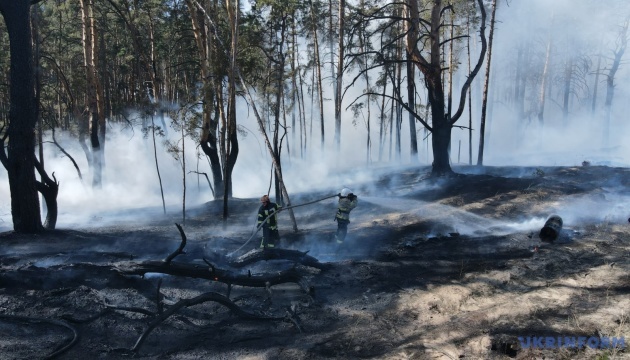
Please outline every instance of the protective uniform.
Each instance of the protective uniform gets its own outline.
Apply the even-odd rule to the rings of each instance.
[[[344,241],[347,233],[348,225],[350,222],[349,217],[350,211],[356,207],[358,203],[357,196],[352,193],[349,189],[345,188],[338,194],[339,199],[338,204],[338,209],[334,220],[337,221],[338,226],[336,234],[335,239],[338,244],[342,244]]]
[[[277,204],[270,201],[268,196],[264,195],[261,199],[262,204],[259,209],[258,214],[257,226],[262,226],[262,231],[261,248],[273,248],[279,239],[279,233],[277,225],[277,213],[280,208]]]

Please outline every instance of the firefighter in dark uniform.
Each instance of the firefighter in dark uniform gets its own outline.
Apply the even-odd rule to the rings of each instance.
[[[276,243],[279,239],[279,233],[277,225],[277,213],[281,207],[270,201],[268,195],[261,196],[261,205],[258,212],[257,226],[262,226],[262,238],[260,248],[271,248],[275,247]]]
[[[344,241],[347,233],[348,225],[350,222],[349,217],[350,211],[356,207],[358,203],[357,196],[353,194],[351,190],[344,188],[338,195],[339,198],[338,203],[338,209],[334,220],[338,223],[337,231],[335,237],[337,244],[341,245]]]

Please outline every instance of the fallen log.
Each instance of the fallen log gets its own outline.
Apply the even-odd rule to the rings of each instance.
[[[234,259],[228,257],[224,260],[230,267],[240,268],[259,261],[278,260],[286,260],[306,266],[316,268],[322,270],[330,269],[331,264],[318,262],[319,260],[307,254],[309,252],[303,252],[295,250],[275,248],[259,250],[253,250]]]
[[[129,262],[117,264],[115,268],[120,274],[127,275],[138,275],[143,276],[148,273],[157,273],[194,278],[199,278],[224,283],[230,285],[236,285],[252,287],[265,287],[285,283],[293,283],[300,284],[301,276],[299,272],[293,268],[275,273],[271,273],[258,275],[252,274],[241,274],[227,270],[219,269],[212,265],[206,266],[195,264],[184,263],[169,261],[149,260],[141,262]]]

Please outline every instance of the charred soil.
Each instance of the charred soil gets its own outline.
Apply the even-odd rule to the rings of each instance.
[[[236,266],[224,256],[242,246],[251,236],[258,199],[232,199],[229,220],[222,221],[221,201],[211,202],[190,211],[184,224],[178,214],[143,220],[108,222],[97,217],[90,227],[65,228],[38,235],[0,234],[0,359],[329,359],[373,358],[378,359],[630,359],[629,349],[555,346],[525,348],[519,339],[530,337],[630,338],[630,170],[625,168],[584,166],[543,168],[456,168],[457,176],[433,179],[425,166],[389,173],[382,170],[375,180],[354,185],[360,204],[352,213],[347,241],[341,247],[333,243],[335,199],[294,209],[299,231],[292,231],[288,211],[279,213],[282,249],[306,252],[311,263],[273,257]],[[131,265],[164,260],[176,251],[186,237],[186,245],[171,261],[189,266],[208,276],[184,276],[147,271],[142,277],[124,272]],[[552,213],[565,220],[558,239],[542,243],[538,233]],[[291,272],[290,280],[253,286],[227,285],[222,270],[246,282]],[[307,203],[330,194],[295,194],[292,203]],[[259,241],[256,235],[237,255],[256,254]],[[313,266],[312,258],[325,266]]]

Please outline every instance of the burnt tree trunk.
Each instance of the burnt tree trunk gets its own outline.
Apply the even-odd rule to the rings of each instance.
[[[36,159],[34,154],[35,140],[35,127],[33,65],[31,42],[31,32],[29,24],[30,1],[0,0],[0,12],[4,18],[10,40],[10,103],[9,122],[7,133],[9,140],[7,154],[3,162],[8,174],[11,197],[11,209],[14,231],[25,233],[37,233],[43,230],[41,219],[39,197],[36,189],[35,166]]]
[[[481,117],[480,126],[480,136],[477,166],[483,166],[483,158],[485,142],[485,137],[486,117],[488,97],[488,92],[490,80],[491,64],[492,46],[495,20],[496,8],[496,0],[493,0],[492,7],[492,11],[490,23],[490,28],[488,50],[488,56],[486,65],[486,69],[482,99]]]

